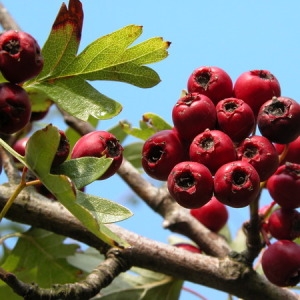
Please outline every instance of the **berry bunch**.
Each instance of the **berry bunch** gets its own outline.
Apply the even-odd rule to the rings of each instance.
[[[42,70],[44,62],[41,52],[41,50],[36,40],[29,33],[14,30],[10,30],[0,34],[0,70],[3,76],[8,82],[4,82],[0,84],[0,134],[12,134],[24,128],[29,123],[31,116],[31,102],[29,97],[25,90],[21,86],[22,83],[38,75]]]
[[[262,187],[266,187],[270,195],[279,207],[263,224],[263,228],[278,241],[268,246],[263,255],[262,266],[268,279],[275,284],[283,286],[297,284],[300,279],[300,247],[292,240],[300,236],[300,214],[297,210],[300,206],[300,200],[297,196],[300,192],[300,105],[293,98],[281,96],[281,89],[278,79],[268,70],[253,70],[242,73],[234,83],[228,74],[220,68],[204,66],[193,70],[187,81],[187,90],[175,104],[172,109],[173,129],[159,132],[145,141],[142,154],[142,164],[146,173],[155,179],[166,181],[170,194],[178,204],[188,209],[193,216],[213,231],[218,232],[228,220],[227,206],[238,208],[247,206],[259,197]],[[279,262],[274,264],[275,259]]]

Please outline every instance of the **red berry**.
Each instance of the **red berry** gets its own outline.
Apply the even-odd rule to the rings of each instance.
[[[279,165],[279,159],[278,154],[273,144],[266,138],[262,136],[255,135],[245,139],[238,147],[237,150],[238,159],[246,161],[252,165],[257,171],[260,177],[260,180],[263,181],[267,180],[277,169]]]
[[[203,164],[208,167],[213,175],[219,167],[224,164],[228,162],[236,160],[236,151],[233,143],[229,136],[223,132],[218,130],[205,130],[205,131],[197,135],[192,142],[189,150],[190,160],[198,162]]]
[[[298,196],[300,193],[300,165],[287,162],[279,167],[273,175],[268,179],[267,184],[267,188],[271,196],[274,200],[276,202],[283,208],[292,209],[300,207],[300,199]]]
[[[16,152],[22,156],[25,156],[26,145],[29,139],[29,137],[25,137],[18,139],[12,146],[12,147]]]
[[[179,138],[176,130],[163,130],[156,133],[146,140],[143,146],[142,153],[142,165],[144,170],[149,176],[158,180],[165,181],[168,177],[170,172],[175,165],[185,159],[185,151],[184,147]]]
[[[273,237],[279,240],[293,240],[300,236],[300,214],[297,210],[293,209],[287,209],[279,208],[272,212],[268,220],[268,230]]]
[[[17,85],[8,82],[0,83],[0,133],[5,134],[12,134],[24,128],[29,122],[31,114],[31,103],[27,93],[23,88]]]
[[[281,95],[281,90],[280,85],[277,79],[273,74],[266,70],[252,70],[243,73],[239,76],[234,84],[233,88],[233,92],[235,97],[243,100],[251,107],[255,115],[256,116],[261,106],[268,100],[275,96],[278,97]]]
[[[201,253],[201,250],[197,247],[191,244],[185,243],[176,243],[178,244],[174,244],[174,246],[188,251],[194,253]]]
[[[292,241],[288,240],[279,240],[272,244],[267,247],[262,256],[262,260],[261,261],[263,270],[265,275],[270,282],[278,286],[284,287],[293,286],[297,285],[300,280],[300,246]]]
[[[218,102],[216,106],[217,116],[217,120],[219,128],[231,138],[233,142],[239,142],[250,135],[253,131],[255,126],[255,117],[253,112],[249,105],[240,99],[234,98],[227,98]]]
[[[230,77],[227,72],[222,69],[218,67],[212,66],[203,66],[194,70],[188,79],[187,85],[187,89],[189,93],[194,93],[194,92],[198,93],[203,94],[209,97],[215,105],[219,101],[225,98],[231,97],[233,94],[233,90],[232,92],[233,86],[232,81]]]
[[[261,107],[258,115],[257,122],[261,134],[273,142],[283,144],[289,143],[296,139],[300,134],[300,105],[294,100],[290,98],[286,97],[274,97],[274,98],[264,103]]]
[[[114,175],[119,168],[122,162],[123,158],[123,148],[117,139],[114,135],[106,131],[102,131],[98,130],[89,133],[83,136],[77,141],[72,150],[71,155],[71,159],[90,156],[91,157],[103,157],[112,158],[113,160],[110,166],[105,172],[99,179],[100,180],[106,179]]]
[[[213,194],[213,178],[208,168],[202,164],[195,162],[187,161],[177,163],[171,171],[168,177],[167,184],[170,194],[174,199],[177,203],[184,207],[189,209],[196,208],[200,207],[207,203],[211,198]]]
[[[38,75],[41,71],[43,67],[44,61],[42,56],[40,47],[35,39],[29,34],[25,32],[10,30],[5,32],[0,35],[0,69],[4,78],[11,82],[16,83],[20,83],[30,79]]]
[[[216,197],[212,197],[210,201],[201,207],[199,208],[191,209],[189,213],[193,216],[201,223],[205,226],[212,231],[217,232],[221,230],[225,225],[227,223],[228,217],[228,212],[227,208],[224,204],[219,201],[218,201]]]
[[[287,146],[287,151],[281,163],[282,164],[286,162],[290,162],[300,164],[300,136],[285,146]],[[284,144],[280,144],[276,143],[274,145],[279,155],[281,155],[284,149],[285,145]]]
[[[244,207],[248,205],[258,197],[260,190],[260,179],[258,173],[252,165],[245,161],[235,161],[225,164],[219,168],[215,174],[214,179],[214,193],[217,199],[224,204],[232,207],[239,208]]]
[[[32,111],[31,115],[30,122],[42,120],[48,113],[50,108],[50,106],[47,110],[43,111]]]
[[[172,116],[173,122],[179,134],[181,139],[186,141],[191,142],[195,136],[203,131],[208,128],[213,129],[216,124],[216,110],[215,106],[211,100],[207,96],[196,93],[190,93],[185,96],[181,97],[174,106],[172,112]]]

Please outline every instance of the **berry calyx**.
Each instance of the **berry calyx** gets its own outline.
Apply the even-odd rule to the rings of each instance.
[[[187,85],[187,89],[190,94],[194,92],[198,93],[203,94],[209,97],[213,102],[215,104],[222,99],[231,97],[233,94],[233,90],[232,92],[233,86],[232,81],[230,77],[227,72],[220,68],[215,66],[203,66],[194,70],[188,79]]]
[[[260,180],[263,181],[267,180],[277,169],[279,165],[279,159],[278,154],[273,144],[266,138],[262,136],[255,135],[245,139],[237,148],[238,159],[246,161],[252,165],[257,171],[260,177]]]
[[[185,149],[179,138],[178,134],[176,130],[163,130],[156,133],[146,140],[143,146],[142,151],[142,165],[145,172],[151,177],[155,179],[163,181],[167,180],[170,172],[175,165],[185,159]]]
[[[31,114],[31,103],[28,95],[26,91],[21,87],[17,85],[8,82],[0,83],[0,133],[5,134],[12,134],[24,128],[29,122]]]
[[[235,161],[225,164],[219,168],[215,174],[214,179],[214,194],[218,200],[226,205],[233,207],[238,208],[244,207],[248,205],[258,197],[260,190],[260,179],[258,173],[252,165],[245,161]]]
[[[189,151],[190,160],[198,162],[203,164],[208,167],[213,175],[219,167],[228,162],[236,160],[236,151],[233,143],[229,136],[223,132],[219,130],[207,130],[197,135],[193,140],[190,146]]]
[[[232,141],[236,143],[241,141],[250,135],[253,131],[255,124],[255,117],[253,112],[250,106],[241,99],[233,98],[227,98],[218,102],[216,106],[218,128],[228,135],[232,140]]]
[[[184,207],[189,209],[196,208],[200,207],[207,203],[211,198],[213,194],[213,178],[208,168],[202,164],[195,162],[187,161],[177,163],[171,171],[168,177],[167,184],[168,189],[170,194],[178,204]]]
[[[269,139],[271,142],[283,144],[290,143],[298,137],[300,133],[300,105],[296,101],[291,98],[285,97],[274,97],[271,99],[264,103],[260,108],[257,120],[258,127],[262,135]]]
[[[96,130],[85,135],[80,138],[79,139],[74,146],[71,153],[71,159],[74,159],[82,157],[103,157],[112,158],[113,160],[111,164],[104,174],[100,176],[99,180],[107,179],[116,173],[120,166],[122,162],[123,158],[123,148],[117,139],[114,135],[106,131]]]
[[[44,60],[41,51],[40,47],[37,42],[30,34],[20,31],[10,30],[5,32],[0,35],[0,69],[4,78],[13,83],[21,83],[32,78],[36,76],[40,73],[42,69],[44,64]]]

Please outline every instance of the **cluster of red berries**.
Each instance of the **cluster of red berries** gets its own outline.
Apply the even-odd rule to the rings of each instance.
[[[170,193],[176,202],[190,210],[192,215],[197,218],[197,214],[213,201],[236,208],[247,206],[259,197],[264,182],[267,189],[280,208],[274,211],[264,226],[269,234],[280,240],[267,248],[262,260],[264,272],[271,282],[280,285],[291,285],[300,281],[300,247],[291,240],[300,235],[300,214],[296,209],[300,207],[300,201],[297,197],[300,185],[300,106],[293,98],[281,96],[280,83],[273,74],[266,70],[253,70],[242,73],[234,83],[228,74],[222,68],[203,66],[193,71],[187,82],[187,90],[175,104],[172,110],[173,129],[158,132],[144,142],[142,157],[142,164],[146,173],[157,180],[166,181]],[[210,218],[211,208],[209,213],[202,213],[211,221],[207,227],[217,232],[220,228],[211,227],[212,220],[218,221],[218,217]],[[286,255],[293,263],[285,268],[286,272],[279,274],[287,260]],[[198,220],[205,224],[203,216]],[[274,263],[275,256],[281,262]],[[225,223],[228,216],[224,213]],[[261,134],[255,134],[257,129]]]
[[[0,70],[3,76],[7,81],[0,84],[0,133],[5,134],[12,134],[24,128],[29,123],[31,116],[31,104],[29,96],[22,87],[22,83],[37,76],[42,70],[44,62],[40,47],[35,39],[29,34],[25,32],[11,30],[5,32],[0,35]]]

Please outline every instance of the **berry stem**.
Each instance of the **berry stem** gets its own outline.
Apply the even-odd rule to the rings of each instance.
[[[4,206],[0,213],[0,222],[1,222],[3,218],[6,214],[9,209],[13,203],[14,201],[21,192],[26,186],[26,179],[27,169],[28,168],[24,167],[22,174],[21,180],[19,184],[14,192],[8,200]]]

